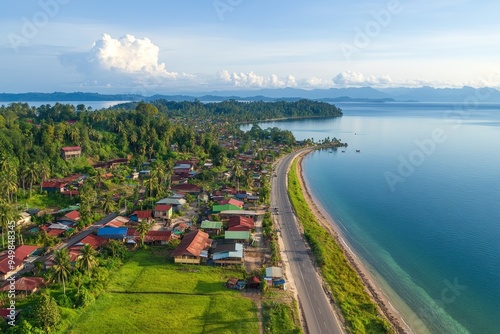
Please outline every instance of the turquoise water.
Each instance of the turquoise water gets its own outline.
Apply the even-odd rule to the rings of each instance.
[[[316,151],[303,160],[305,177],[314,194],[328,213],[340,222],[347,238],[356,251],[393,289],[433,333],[500,333],[500,105],[483,105],[466,108],[449,104],[397,103],[383,104],[353,104],[338,104],[344,111],[344,117],[333,119],[316,119],[263,123],[260,127],[276,126],[293,131],[297,139],[336,137],[349,144],[347,149]],[[410,315],[406,320],[415,332],[425,331]]]

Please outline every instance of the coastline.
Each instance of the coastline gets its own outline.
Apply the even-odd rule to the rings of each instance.
[[[342,249],[350,265],[355,269],[362,281],[367,291],[379,309],[379,310],[391,324],[397,333],[413,333],[408,324],[405,323],[400,314],[390,302],[387,296],[385,295],[373,276],[352,250],[346,241],[346,239],[334,218],[330,216],[312,194],[308,187],[303,175],[303,170],[302,163],[305,156],[315,150],[307,150],[296,155],[297,163],[297,173],[304,197],[311,210],[319,224],[329,232]]]

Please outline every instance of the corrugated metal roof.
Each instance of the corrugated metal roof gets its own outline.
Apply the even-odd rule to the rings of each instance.
[[[214,229],[221,229],[223,224],[222,222],[214,221],[210,221],[206,220],[201,222],[201,228]]]
[[[226,231],[225,234],[225,239],[236,240],[248,240],[250,236],[250,233],[247,231]]]

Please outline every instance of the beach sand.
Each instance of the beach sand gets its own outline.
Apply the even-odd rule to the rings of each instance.
[[[305,156],[313,150],[308,150],[299,154],[297,158],[297,173],[300,177],[300,181],[304,196],[309,206],[316,217],[317,221],[331,234],[342,248],[346,257],[351,265],[356,271],[362,280],[367,291],[378,306],[379,310],[389,321],[393,326],[397,333],[413,333],[408,325],[403,321],[401,316],[393,306],[377,284],[374,278],[370,272],[357,257],[347,243],[346,239],[338,225],[332,217],[326,213],[317,200],[315,200],[308,188],[302,173],[302,161]]]

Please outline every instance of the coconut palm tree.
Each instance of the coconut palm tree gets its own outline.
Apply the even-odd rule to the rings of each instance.
[[[87,272],[90,278],[92,270],[97,264],[97,260],[96,256],[97,252],[93,249],[91,245],[87,244],[86,244],[82,247],[80,256],[78,259],[78,268],[83,271]]]
[[[54,252],[54,261],[57,263],[53,267],[53,274],[50,281],[59,283],[63,285],[63,293],[65,294],[66,290],[65,286],[71,273],[72,268],[69,255],[69,251],[65,248]]]
[[[101,204],[102,208],[106,214],[107,214],[115,210],[116,208],[116,206],[111,194],[107,194],[104,198]]]
[[[51,173],[50,167],[47,163],[43,162],[45,163],[41,163],[39,167],[39,173],[41,181],[40,186],[40,192],[42,189],[42,185],[45,180],[50,177],[50,171]]]
[[[13,221],[16,215],[14,210],[10,204],[2,200],[0,200],[0,221],[2,232],[2,246],[5,247],[5,242],[4,238],[5,232],[8,228],[8,222]]]
[[[154,224],[154,222],[148,219],[149,220],[145,220],[145,219],[140,222],[136,229],[140,236],[141,246],[142,248],[144,245],[144,240],[146,235],[153,226]]]

